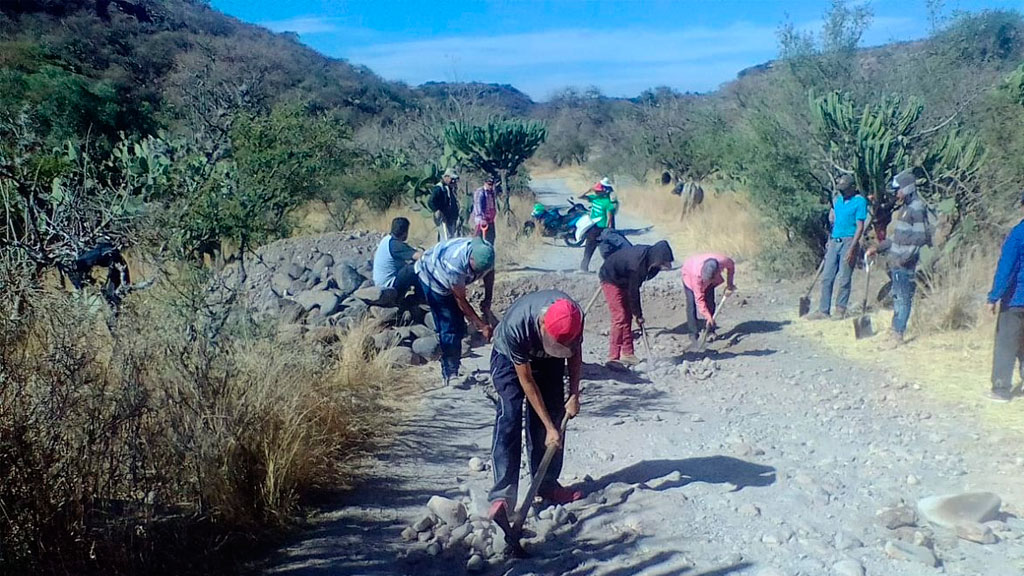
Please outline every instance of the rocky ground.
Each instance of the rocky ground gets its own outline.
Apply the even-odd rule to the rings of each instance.
[[[1024,573],[1024,464],[1019,441],[987,428],[965,407],[939,404],[913,382],[866,370],[831,356],[786,329],[795,320],[796,293],[787,284],[755,286],[750,278],[739,277],[740,294],[720,315],[724,334],[703,353],[686,352],[685,308],[677,272],[669,272],[646,284],[644,298],[654,356],[632,372],[612,372],[603,367],[609,317],[600,301],[587,320],[583,404],[580,416],[569,423],[562,482],[582,486],[587,498],[563,508],[545,508],[527,522],[529,559],[503,558],[501,533],[481,519],[490,482],[489,455],[494,408],[488,396],[487,347],[474,349],[465,362],[466,380],[460,388],[435,388],[437,363],[414,369],[411,376],[427,383],[417,406],[396,416],[399,432],[391,449],[378,455],[366,483],[315,519],[313,529],[274,555],[267,572],[275,574],[450,574],[705,575],[1018,575]],[[597,287],[596,275],[571,273],[581,251],[548,244],[519,271],[499,277],[499,310],[517,295],[536,288],[559,287],[585,303]],[[949,502],[932,498],[969,492],[994,492]],[[546,183],[553,195],[566,195],[555,183]],[[657,230],[633,238],[644,241],[657,237]],[[687,249],[675,246],[678,259]],[[647,356],[638,339],[638,355]]]

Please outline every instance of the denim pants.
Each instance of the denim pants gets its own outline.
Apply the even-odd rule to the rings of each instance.
[[[1024,369],[1024,308],[1016,307],[1012,308],[1002,307],[998,315],[993,358],[991,383],[993,390],[1009,393],[1012,389],[1014,368],[1018,363]]]
[[[891,289],[893,300],[894,313],[892,323],[892,330],[901,336],[905,333],[911,313],[912,302],[916,288],[916,270],[911,268],[893,267],[891,271],[892,282]]]
[[[836,309],[845,310],[848,306],[851,291],[853,268],[849,263],[846,256],[853,240],[852,238],[832,238],[828,243],[824,263],[819,310],[826,315],[830,314],[834,284],[838,279],[839,289],[836,301]]]
[[[691,339],[695,339],[699,336],[698,317],[698,311],[694,292],[688,286],[684,286],[687,305],[687,321]],[[709,286],[704,293],[704,297],[710,312],[713,316],[716,310],[715,291],[715,286]]]
[[[526,399],[513,363],[509,358],[496,351],[492,351],[490,362],[491,377],[500,399],[497,409],[492,441],[492,455],[494,478],[494,485],[489,494],[489,501],[505,500],[510,509],[515,509],[517,497],[522,455],[522,437],[525,402],[526,442],[531,478],[539,466],[545,452],[546,428]],[[530,359],[531,370],[551,419],[557,427],[565,414],[565,382],[566,360],[557,358]],[[559,450],[551,461],[537,493],[543,494],[557,487],[557,480],[561,472],[563,460],[563,451]]]
[[[461,364],[462,346],[462,340],[468,332],[464,314],[456,302],[454,295],[440,295],[434,292],[425,284],[421,282],[423,290],[434,320],[441,350],[441,361],[442,377],[448,378],[457,376]]]

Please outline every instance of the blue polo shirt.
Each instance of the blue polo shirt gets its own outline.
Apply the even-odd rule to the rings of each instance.
[[[854,196],[847,200],[840,194],[835,197],[833,204],[833,209],[835,216],[832,233],[832,238],[836,239],[845,238],[851,238],[855,236],[858,221],[862,222],[866,220],[867,216],[867,200],[860,194]]]

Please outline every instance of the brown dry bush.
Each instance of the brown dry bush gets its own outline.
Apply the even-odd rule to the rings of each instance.
[[[290,524],[303,497],[346,480],[352,462],[377,434],[388,367],[365,354],[364,334],[354,333],[335,348],[277,340],[267,328],[254,324],[230,302],[214,303],[202,283],[187,283],[158,293],[130,297],[120,317],[114,322],[96,299],[54,294],[38,297],[20,319],[4,313],[0,364],[0,572],[85,573],[151,573],[159,567],[170,573],[224,571],[236,564],[231,554]]]

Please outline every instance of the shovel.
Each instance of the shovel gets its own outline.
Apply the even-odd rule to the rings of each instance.
[[[541,462],[532,480],[526,496],[515,513],[510,524],[508,517],[503,514],[495,515],[494,520],[504,532],[505,541],[514,557],[523,558],[529,556],[520,542],[523,526],[531,506],[532,506],[542,481],[552,460],[559,449],[557,446],[547,446]],[[565,439],[565,433],[569,419],[567,412],[561,421],[560,434],[564,445]]]
[[[596,301],[599,295],[601,294],[602,290],[600,282],[592,297],[587,304],[582,313],[583,316],[585,317]]]
[[[823,270],[825,260],[823,259],[820,264],[814,277],[806,293],[799,300],[799,316],[802,317],[808,314],[810,310],[810,295],[814,288]]]
[[[864,299],[862,305],[862,315],[853,321],[855,332],[855,339],[861,339],[871,337],[874,333],[871,318],[868,314],[867,307],[868,296],[870,284],[870,271],[871,265],[866,255],[864,258],[865,272],[865,290]]]
[[[697,345],[693,350],[696,351],[701,351],[705,348],[707,340],[710,334],[710,323],[705,328]],[[719,304],[715,312],[712,316],[712,323],[715,321],[720,313],[729,297],[729,295],[725,294]]]

